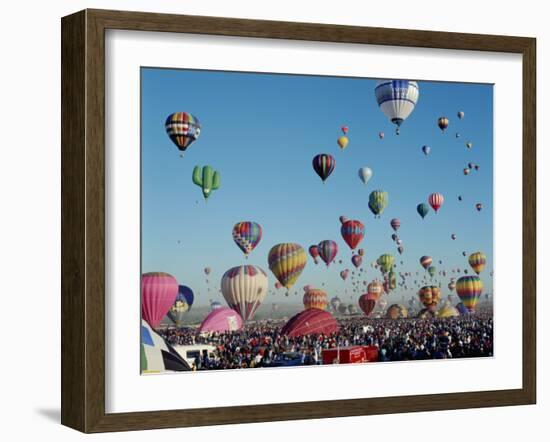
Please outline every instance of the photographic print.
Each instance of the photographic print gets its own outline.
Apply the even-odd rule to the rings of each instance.
[[[493,357],[493,85],[409,79],[391,79],[174,69],[142,67],[141,80],[141,373],[320,366],[330,364],[371,363]]]

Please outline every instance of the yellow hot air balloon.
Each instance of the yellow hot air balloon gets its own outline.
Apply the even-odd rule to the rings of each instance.
[[[303,297],[303,302],[305,309],[309,309],[314,308],[324,310],[326,310],[328,306],[328,297],[327,293],[323,290],[317,289],[310,289],[306,291]]]
[[[282,243],[273,246],[268,255],[268,261],[270,269],[281,284],[288,289],[292,287],[298,279],[300,275],[305,267],[307,260],[307,256],[305,251],[300,245],[292,243]]]
[[[337,142],[341,149],[344,150],[347,146],[349,142],[349,141],[348,137],[344,136],[342,136],[337,139]]]
[[[482,272],[485,267],[486,263],[486,257],[483,253],[478,251],[474,253],[469,256],[469,263],[472,268],[478,275]]]

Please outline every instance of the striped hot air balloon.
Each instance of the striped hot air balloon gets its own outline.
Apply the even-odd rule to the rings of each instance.
[[[419,88],[417,82],[406,80],[385,80],[377,83],[375,90],[375,95],[377,103],[384,114],[392,123],[396,125],[396,134],[399,135],[401,125],[407,117],[411,114],[414,109],[419,97]]]
[[[307,260],[307,256],[304,250],[300,245],[292,243],[283,243],[273,246],[268,255],[268,259],[269,267],[279,282],[285,287],[289,289],[295,284],[306,265]]]
[[[486,263],[486,257],[484,253],[477,251],[479,252],[472,253],[469,257],[469,263],[472,268],[478,275],[484,270]]]
[[[443,116],[439,118],[438,119],[437,123],[443,134],[448,127],[449,123],[448,117],[447,119],[445,116],[444,116]]]
[[[470,276],[463,276],[458,279],[456,285],[456,291],[460,299],[464,306],[469,312],[473,312],[483,289],[483,284],[481,279],[475,275]]]
[[[393,230],[396,231],[398,230],[401,225],[400,219],[394,218],[390,221],[390,224]]]
[[[172,275],[162,272],[150,272],[142,275],[141,284],[141,305],[142,317],[151,327],[156,328],[162,320],[174,303],[178,292],[178,285],[177,281]]]
[[[262,236],[262,228],[258,223],[250,221],[243,221],[238,223],[234,226],[232,231],[233,239],[239,248],[243,251],[246,256],[248,256],[261,240]]]
[[[165,128],[168,136],[178,148],[183,153],[192,143],[198,139],[201,131],[201,125],[198,119],[189,113],[183,112],[177,112],[168,116],[165,123]]]
[[[383,292],[383,285],[380,281],[376,280],[375,280],[371,282],[370,282],[367,287],[367,294],[373,299],[378,300],[382,294]]]
[[[441,289],[436,286],[423,286],[418,292],[419,301],[428,309],[434,311],[441,299]]]
[[[442,194],[438,193],[432,193],[428,198],[428,202],[433,209],[437,214],[437,212],[444,202],[444,198]]]
[[[369,196],[369,200],[368,207],[376,217],[380,217],[380,216],[386,207],[388,203],[388,193],[382,190],[374,190]]]
[[[305,292],[303,298],[304,309],[316,308],[322,310],[326,310],[328,306],[328,298],[327,293],[323,290],[311,288]]]
[[[245,321],[251,319],[265,297],[267,293],[268,285],[268,279],[266,274],[261,268],[250,265],[239,266],[234,267],[225,272],[221,280],[221,287],[222,293],[229,307],[238,312]]]
[[[338,246],[336,242],[331,240],[323,240],[317,245],[318,249],[319,255],[328,267],[334,260],[338,252]]]
[[[364,224],[357,220],[348,220],[342,224],[341,229],[341,234],[344,240],[353,251],[364,237],[365,231]]]
[[[318,154],[313,158],[312,163],[313,168],[319,177],[320,177],[324,183],[331,174],[335,167],[335,161],[334,157],[328,154]]]

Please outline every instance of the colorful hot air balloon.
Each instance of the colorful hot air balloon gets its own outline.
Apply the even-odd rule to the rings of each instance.
[[[429,213],[430,207],[426,204],[424,203],[420,203],[422,204],[418,204],[417,209],[418,214],[423,218]]]
[[[469,312],[473,312],[483,289],[483,284],[481,279],[475,275],[470,276],[463,276],[459,278],[456,284],[456,291],[460,299],[465,307]]]
[[[291,318],[281,329],[281,334],[291,338],[300,336],[324,334],[329,335],[338,331],[339,327],[337,322],[333,316],[329,312],[315,308],[302,311]]]
[[[408,313],[407,309],[403,306],[398,304],[392,304],[388,309],[386,315],[387,319],[397,319],[406,318],[408,317]]]
[[[324,183],[331,174],[335,167],[335,158],[328,154],[318,154],[313,158],[312,162],[313,168],[319,177],[320,177]]]
[[[221,280],[221,287],[222,293],[229,307],[239,313],[242,318],[246,321],[253,318],[255,312],[267,294],[268,284],[267,274],[260,268],[252,265],[239,266],[234,267],[225,272]]]
[[[353,255],[351,259],[353,265],[357,268],[358,268],[361,266],[362,262],[362,256],[358,255]]]
[[[338,252],[338,246],[336,242],[331,240],[323,240],[317,245],[318,249],[319,255],[328,267],[335,258]]]
[[[172,275],[162,272],[150,272],[142,275],[141,282],[141,305],[142,317],[151,327],[156,328],[162,320],[174,303],[178,292],[178,284],[176,280]]]
[[[396,218],[393,218],[390,222],[390,224],[393,230],[396,231],[398,230],[401,224],[400,220]]]
[[[258,223],[250,221],[244,221],[236,224],[233,228],[233,239],[239,248],[243,251],[246,256],[255,248],[262,238],[262,228]]]
[[[374,309],[374,308],[376,304],[376,300],[371,297],[370,298],[368,294],[363,294],[363,295],[359,297],[358,303],[360,308],[364,313],[368,317]]]
[[[382,190],[374,190],[369,196],[369,202],[368,204],[370,209],[374,215],[380,217],[380,216],[386,207],[388,203],[388,193]]]
[[[341,234],[344,240],[349,247],[354,250],[364,237],[365,231],[364,224],[357,220],[348,220],[342,224],[341,229]]]
[[[431,150],[431,148],[429,146],[425,145],[422,148],[422,152],[426,155],[424,156],[428,156]]]
[[[358,171],[358,175],[361,181],[366,185],[371,178],[373,174],[373,171],[368,167],[361,167]]]
[[[428,198],[428,202],[433,209],[437,214],[437,212],[443,203],[444,202],[444,198],[442,194],[438,193],[432,193]]]
[[[339,144],[340,149],[344,150],[347,146],[349,142],[349,141],[348,137],[344,136],[342,136],[337,139],[338,146]]]
[[[486,264],[486,257],[483,253],[478,251],[470,255],[468,260],[470,265],[475,272],[475,273],[479,275],[484,269]]]
[[[303,300],[304,308],[307,309],[316,308],[322,310],[326,310],[328,306],[328,298],[327,293],[323,290],[310,288],[309,290],[304,293]]]
[[[375,300],[379,300],[381,295],[382,295],[383,290],[383,286],[381,282],[377,280],[373,280],[375,281],[370,282],[367,287],[367,293],[371,298]]]
[[[299,277],[306,265],[307,259],[306,253],[300,245],[291,243],[282,243],[273,246],[268,255],[268,261],[270,269],[281,284],[288,289],[292,287]]]
[[[183,326],[186,313],[188,312],[193,304],[194,300],[194,296],[193,291],[188,287],[180,284],[174,303],[170,308],[167,314],[170,320],[179,328]]]
[[[392,269],[394,262],[394,256],[390,254],[383,254],[378,258],[377,263],[380,267],[383,273],[387,273]]]
[[[418,292],[418,296],[421,303],[428,309],[434,311],[441,299],[441,291],[439,287],[435,286],[423,286]]]
[[[433,260],[432,259],[430,256],[422,256],[420,259],[420,263],[425,270],[427,270],[431,265]]]
[[[458,113],[457,111],[457,115],[460,120],[462,120],[463,119],[465,114],[464,113],[463,111],[459,111]]]
[[[348,126],[342,126],[341,129],[343,134],[346,135],[349,129]]]
[[[445,117],[443,116],[438,119],[437,123],[443,134],[446,129],[447,129],[449,124],[449,120]]]
[[[205,201],[207,200],[213,191],[219,189],[221,180],[220,173],[209,166],[205,166],[201,168],[200,166],[196,166],[193,170],[192,179],[193,183],[201,188]]]
[[[402,123],[413,111],[419,97],[419,88],[417,82],[405,80],[385,80],[377,83],[375,90],[375,94],[377,102],[381,110],[391,122],[397,126],[395,134],[399,135],[399,130]]]
[[[184,112],[177,112],[168,116],[165,123],[165,128],[168,136],[182,153],[195,141],[199,138],[201,127],[199,120],[191,114]]]
[[[365,249],[360,248],[362,249],[358,249],[357,253],[358,251],[358,253],[361,257],[364,256],[365,251],[363,250]]]
[[[316,265],[318,262],[317,257],[318,259],[319,255],[319,254],[317,245],[311,245],[308,250],[310,255],[313,259]]]

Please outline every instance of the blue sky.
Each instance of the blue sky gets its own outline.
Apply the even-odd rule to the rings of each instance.
[[[142,271],[166,271],[194,290],[197,304],[206,305],[209,299],[224,299],[218,291],[221,277],[228,268],[248,263],[262,267],[269,275],[271,290],[276,280],[267,267],[267,254],[272,246],[281,242],[295,242],[306,248],[327,238],[339,242],[338,261],[327,268],[310,260],[288,299],[280,289],[265,302],[295,302],[301,299],[303,285],[324,286],[330,296],[356,300],[349,277],[344,283],[338,275],[343,268],[354,269],[350,261],[352,254],[340,235],[339,215],[364,222],[367,234],[359,247],[365,248],[361,280],[380,277],[380,273],[368,265],[384,252],[396,256],[397,272],[424,272],[418,257],[430,254],[439,270],[447,270],[447,277],[434,278],[447,286],[451,268],[469,268],[464,252],[484,251],[489,261],[482,275],[486,290],[491,292],[493,203],[493,88],[489,85],[419,81],[420,95],[416,108],[402,126],[400,136],[395,135],[395,128],[378,108],[374,95],[375,79],[261,74],[142,68]],[[202,123],[201,137],[181,157],[164,130],[165,117],[178,110],[194,114]],[[236,222],[245,220],[257,221],[263,228],[263,238],[247,260],[230,235]],[[221,172],[221,187],[205,203],[200,189],[191,182],[194,165],[209,165]],[[336,158],[336,168],[324,185],[312,169],[311,160],[317,153],[329,153]],[[389,203],[381,218],[375,220],[367,205],[370,191],[380,189],[389,192]],[[433,192],[443,193],[446,201],[437,215],[432,210],[423,221],[415,210]],[[390,219],[396,217],[402,221],[398,233],[406,251],[400,256],[391,237]],[[348,125],[349,146],[342,152],[336,143],[342,125]],[[390,299],[409,298],[417,292],[412,277],[407,291],[395,291]],[[373,176],[366,187],[356,173],[365,165],[373,169]],[[445,114],[451,122],[444,135],[437,126],[437,118]],[[469,161],[481,166],[466,177],[462,171]],[[207,265],[213,269],[207,285],[202,269]],[[429,144],[432,153],[426,157],[420,149]],[[457,111],[465,111],[464,120],[457,119]],[[477,202],[484,204],[481,213],[474,208]],[[474,144],[470,151],[464,146],[469,140]],[[378,139],[378,131],[386,133],[383,140]]]

